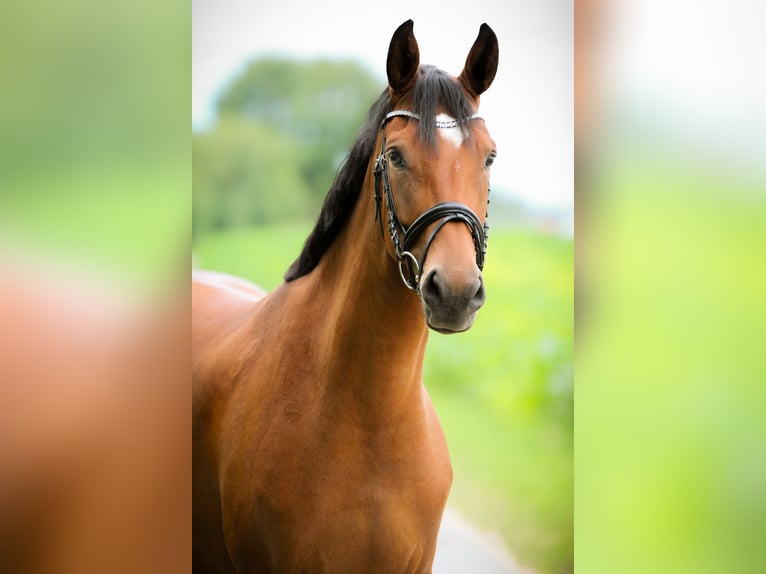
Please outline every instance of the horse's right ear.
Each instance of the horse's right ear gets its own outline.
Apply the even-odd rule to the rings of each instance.
[[[387,60],[387,73],[389,85],[393,94],[405,94],[414,84],[419,66],[419,48],[413,33],[413,21],[410,19],[400,25],[394,33],[390,43]]]

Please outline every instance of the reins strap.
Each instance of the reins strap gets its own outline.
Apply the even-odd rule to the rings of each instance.
[[[405,251],[409,251],[414,244],[418,236],[430,225],[435,222],[439,222],[438,226],[432,231],[424,247],[421,263],[424,263],[430,244],[444,225],[452,221],[461,221],[469,228],[473,239],[476,252],[477,265],[479,269],[483,269],[485,249],[485,240],[484,225],[472,210],[463,204],[455,202],[444,202],[434,206],[419,216],[405,232],[403,246]]]

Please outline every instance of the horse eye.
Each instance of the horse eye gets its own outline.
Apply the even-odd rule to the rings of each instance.
[[[494,162],[496,155],[492,152],[487,158],[485,162],[485,168],[487,168],[491,167]]]
[[[396,149],[392,149],[388,154],[389,160],[394,167],[399,168],[403,168],[405,165],[404,159],[400,152]]]

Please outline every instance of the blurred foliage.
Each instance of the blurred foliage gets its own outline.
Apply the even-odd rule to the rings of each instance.
[[[147,2],[131,3],[115,7],[92,1],[80,0],[71,6],[50,5],[41,19],[41,7],[23,3],[7,5],[0,20],[0,80],[3,86],[3,96],[0,100],[0,176],[6,177],[20,173],[40,175],[49,168],[65,169],[84,164],[97,167],[107,163],[136,164],[140,167],[150,167],[169,156],[181,161],[189,158],[178,145],[182,129],[188,122],[189,104],[179,106],[179,102],[188,100],[188,87],[181,87],[191,78],[188,67],[190,11],[177,3],[152,10],[153,19],[146,19]],[[185,88],[187,97],[180,98]]]
[[[255,60],[236,78],[220,98],[217,105],[217,121],[211,130],[193,134],[193,231],[195,239],[207,231],[252,224],[304,218],[317,212],[340,164],[349,149],[369,107],[378,94],[383,84],[357,63],[325,60],[303,61],[272,57]]]
[[[193,224],[196,230],[235,227],[250,224],[260,224],[297,215],[307,215],[309,194],[306,184],[297,168],[294,155],[295,148],[291,140],[266,125],[238,121],[227,117],[222,120],[213,132],[195,135],[193,151],[194,206],[193,211]]]
[[[423,377],[433,399],[446,434],[456,476],[449,502],[482,527],[500,532],[511,551],[522,564],[533,566],[537,572],[565,573],[573,570],[574,536],[573,498],[574,318],[574,257],[572,240],[531,232],[510,232],[497,228],[492,231],[485,270],[487,301],[470,331],[455,337],[430,336]]]
[[[541,572],[558,573],[571,572],[573,561],[573,240],[531,232],[511,231],[495,225],[492,232],[485,271],[488,299],[470,332],[452,336],[430,335],[424,368],[424,381],[434,402],[447,438],[455,475],[449,503],[482,528],[499,533],[517,559]],[[203,237],[194,245],[197,265],[245,277],[269,290],[276,286],[301,247],[311,225],[302,223],[225,231]]]
[[[191,15],[189,5],[173,2],[157,6],[141,0],[117,6],[86,0],[64,4],[14,3],[4,6],[0,26],[0,82],[4,88],[0,103],[0,241],[7,250],[32,251],[47,259],[81,262],[148,285],[188,266],[190,183],[188,143]]]
[[[597,574],[763,572],[766,559],[762,533],[766,532],[766,397],[763,326],[766,322],[766,269],[762,260],[766,249],[766,179],[725,168],[723,158],[691,159],[686,151],[669,153],[652,140],[653,149],[634,144],[599,164],[598,179],[591,180],[591,202],[582,214],[588,232],[577,237],[587,275],[583,279],[584,314],[578,316],[577,375],[582,384],[577,394],[577,570]]]

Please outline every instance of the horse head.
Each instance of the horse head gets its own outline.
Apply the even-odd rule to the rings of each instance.
[[[496,153],[495,145],[482,119],[476,114],[480,95],[492,84],[498,64],[498,41],[490,27],[483,23],[459,77],[450,76],[432,66],[420,66],[418,45],[413,33],[413,22],[409,19],[394,32],[386,61],[391,111],[382,120],[377,144],[381,153],[374,159],[376,214],[383,228],[387,224],[388,232],[384,234],[388,251],[398,263],[404,284],[419,294],[428,327],[442,333],[460,332],[469,329],[486,298],[482,272],[487,232],[486,217],[489,198],[489,172]]]

